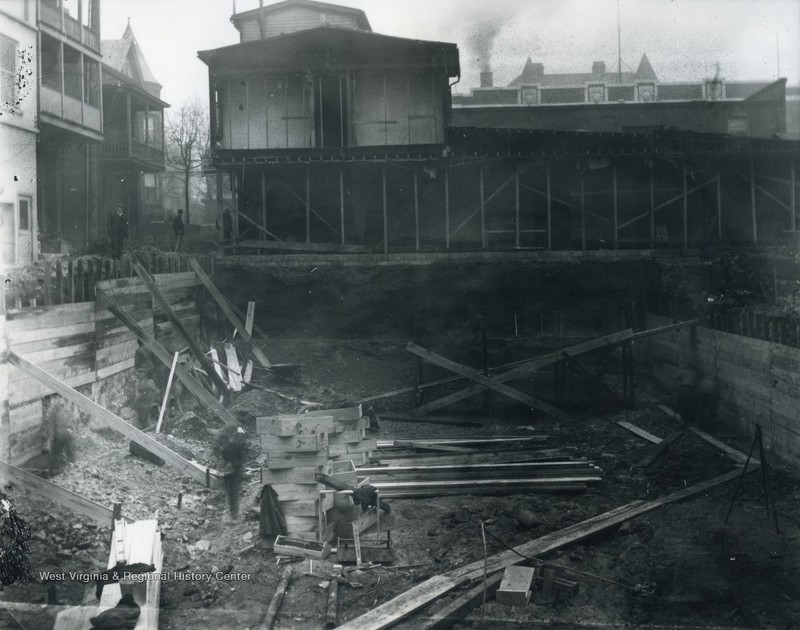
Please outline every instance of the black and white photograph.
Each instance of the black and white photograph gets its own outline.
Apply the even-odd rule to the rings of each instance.
[[[0,630],[384,630],[498,629],[796,630],[800,619],[800,0],[0,0]]]

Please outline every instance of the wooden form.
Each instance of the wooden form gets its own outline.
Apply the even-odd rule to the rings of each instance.
[[[597,338],[528,360],[506,366],[508,370],[490,378],[496,383],[504,383],[525,377],[540,369],[557,363],[567,357],[575,357],[588,352],[602,348],[615,346],[632,338],[634,333],[631,329],[621,331]],[[416,408],[412,413],[417,416],[426,414],[433,411],[470,397],[485,390],[484,382],[477,382],[471,386]]]
[[[322,560],[328,557],[332,551],[329,542],[325,541],[320,543],[278,535],[275,540],[273,550],[276,555],[281,555],[297,557],[302,557]]]
[[[519,554],[530,557],[536,557],[568,546],[627,521],[655,510],[665,505],[691,498],[740,477],[742,471],[736,470],[652,501],[635,501],[598,516],[516,547],[511,551],[505,551],[490,557],[485,563],[481,560],[428,579],[402,594],[341,626],[342,630],[384,630],[433,602],[460,585],[484,578],[484,563],[489,573],[495,573],[521,561]]]
[[[192,354],[197,360],[220,391],[225,391],[227,386],[223,379],[218,375],[204,353],[197,344],[193,336],[189,333],[180,317],[179,318],[151,276],[138,261],[134,261],[133,266],[136,273],[172,324],[174,329],[180,334]]]
[[[658,444],[662,442],[662,439],[633,424],[626,421],[617,421],[616,424],[628,430],[642,438],[654,444]]]
[[[415,344],[409,341],[406,349],[411,352],[434,364],[459,374],[481,385],[483,389],[489,389],[548,414],[558,417],[564,416],[564,412],[550,405],[506,385],[502,382],[482,374],[478,371],[445,358]],[[413,411],[417,415],[422,406]]]
[[[171,367],[173,357],[148,333],[111,297],[98,288],[97,293],[98,299],[102,299],[110,311],[125,324],[151,353],[167,367]],[[225,423],[239,424],[234,416],[189,373],[179,362],[176,367],[177,376],[197,398],[203,404],[219,417]]]
[[[156,424],[155,433],[159,433],[161,429],[162,423],[168,406],[171,389],[176,367],[180,356],[180,352],[175,352],[169,374],[161,407],[159,412],[159,416]]]
[[[270,363],[266,356],[249,333],[248,333],[244,324],[230,307],[228,301],[217,288],[196,260],[190,259],[189,263],[202,283],[217,303],[220,308],[242,337],[250,346],[256,358],[263,367],[270,367]]]
[[[77,391],[12,351],[9,355],[9,362],[77,406],[85,412],[117,431],[146,450],[159,457],[182,473],[198,482],[205,484],[210,480],[215,484],[219,482],[219,472],[211,471],[210,476],[208,468],[184,458]]]

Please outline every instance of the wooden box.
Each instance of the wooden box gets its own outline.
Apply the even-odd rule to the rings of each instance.
[[[531,590],[535,572],[534,568],[513,565],[506,568],[502,581],[496,595],[497,602],[505,605],[522,607],[527,606],[531,596]]]

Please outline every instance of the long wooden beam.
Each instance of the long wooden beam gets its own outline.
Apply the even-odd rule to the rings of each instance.
[[[156,285],[154,281],[138,260],[132,262],[134,270],[174,327],[182,337],[191,352],[214,383],[218,388],[220,392],[225,392],[227,388],[226,384],[214,369],[204,353],[199,347],[196,342],[161,291]]]
[[[96,287],[97,298],[103,301],[108,309],[120,320],[165,367],[171,368],[173,357],[154,337],[143,329],[128,312],[123,309],[115,300],[101,289]],[[175,366],[177,376],[198,399],[205,406],[226,423],[238,424],[236,418],[196,379],[179,363]]]
[[[126,437],[148,451],[156,455],[188,477],[205,484],[208,477],[218,483],[218,472],[214,471],[207,475],[208,468],[184,458],[79,392],[29,361],[11,351],[8,356],[10,363],[20,370],[62,396],[67,400],[100,421],[121,433]]]
[[[33,492],[60,505],[89,518],[96,523],[105,527],[110,526],[114,516],[113,510],[31,473],[10,464],[0,461],[0,484],[4,485],[12,483],[23,489]],[[132,520],[125,517],[126,521]]]
[[[261,349],[255,342],[251,335],[248,333],[244,324],[236,315],[231,308],[227,300],[220,292],[195,259],[191,258],[189,262],[195,273],[228,318],[245,341],[250,345],[253,352],[259,362],[265,367],[270,367],[271,363]]]
[[[525,560],[520,556],[536,557],[571,545],[632,519],[643,515],[669,504],[691,498],[730,481],[738,479],[742,471],[736,470],[649,502],[635,501],[577,524],[552,533],[509,550],[430,578],[402,594],[341,626],[339,630],[381,630],[390,627],[428,605],[460,585],[482,578],[486,574],[492,574]]]
[[[537,370],[555,363],[568,357],[574,357],[593,350],[618,344],[632,338],[634,333],[630,328],[622,331],[577,344],[524,362],[499,375],[492,377],[493,382],[503,383],[526,376]],[[476,384],[414,409],[412,414],[416,416],[425,414],[470,397],[484,390],[481,384]]]
[[[415,344],[409,341],[406,349],[411,352],[434,364],[449,370],[482,385],[486,388],[497,392],[507,397],[554,416],[563,416],[564,412],[544,402],[508,386],[473,369],[445,358]]]

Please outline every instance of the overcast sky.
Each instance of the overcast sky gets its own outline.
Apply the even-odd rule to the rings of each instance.
[[[544,64],[546,72],[589,72],[593,60],[604,60],[609,72],[617,69],[617,0],[338,0],[338,4],[364,9],[374,31],[385,34],[458,43],[461,57],[462,80],[454,89],[464,92],[477,85],[480,65],[488,56],[479,49],[489,47],[496,85],[505,85],[519,73],[528,56]],[[793,84],[800,84],[800,0],[620,0],[623,70],[635,70],[643,53],[647,54],[660,81],[700,80],[714,76],[716,62],[727,80],[774,80],[779,74]],[[196,56],[197,51],[238,43],[238,33],[228,21],[233,11],[233,0],[101,0],[102,39],[120,39],[128,19],[153,72],[164,87],[161,97],[176,106],[192,96],[207,101],[207,68]],[[258,0],[236,0],[237,13],[258,7]],[[78,0],[65,0],[67,7]]]

